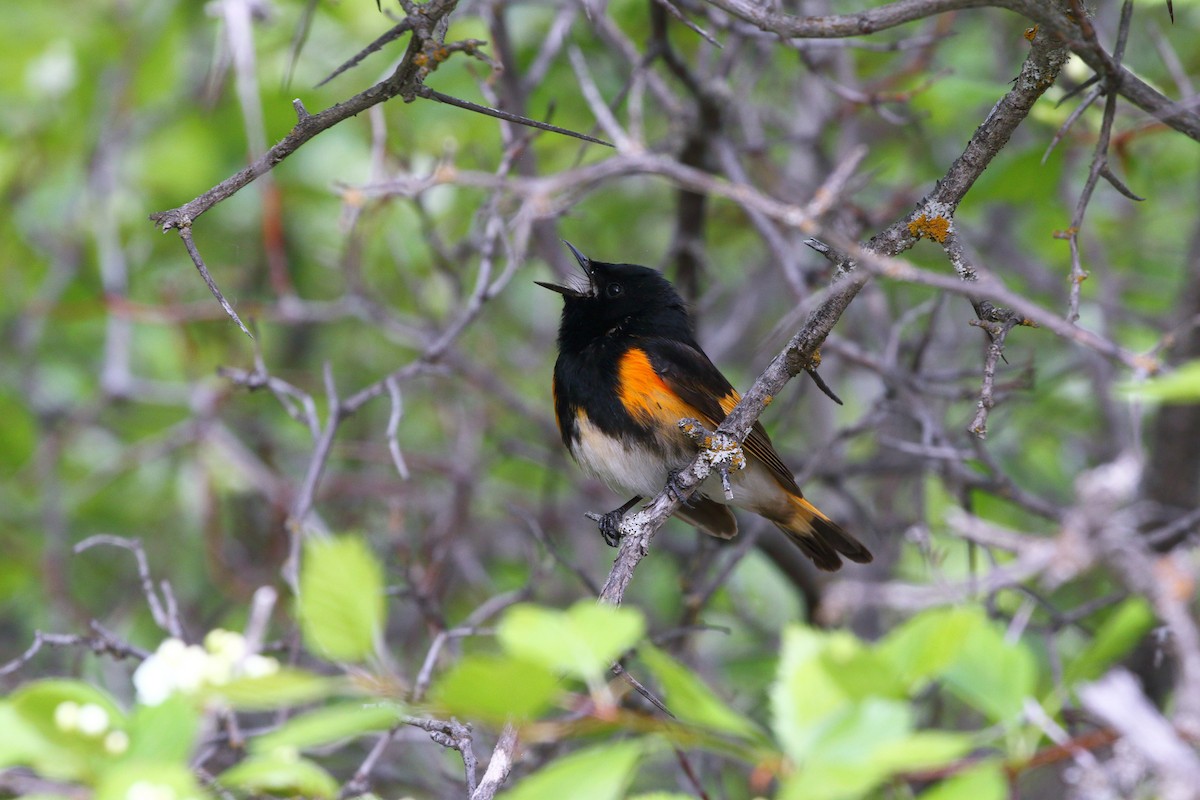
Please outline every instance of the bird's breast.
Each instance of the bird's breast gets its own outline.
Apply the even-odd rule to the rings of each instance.
[[[652,496],[661,490],[670,471],[687,463],[683,455],[662,447],[655,436],[630,437],[610,434],[592,421],[582,408],[576,414],[574,429],[576,433],[569,446],[572,456],[586,473],[603,481],[616,491],[647,496]]]

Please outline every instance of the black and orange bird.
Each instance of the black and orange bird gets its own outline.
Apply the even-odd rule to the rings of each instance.
[[[617,491],[635,495],[628,503],[601,518],[601,530],[608,544],[616,546],[620,517],[645,497],[654,496],[697,456],[698,445],[677,426],[680,419],[691,418],[714,430],[740,400],[740,395],[695,341],[693,325],[684,300],[658,271],[642,266],[594,261],[566,242],[588,279],[581,289],[537,281],[564,297],[553,383],[556,418],[564,444],[581,467]],[[743,446],[746,468],[730,475],[734,497],[727,502],[718,476],[711,476],[674,514],[712,536],[729,539],[739,530],[730,504],[763,516],[779,528],[822,570],[837,570],[844,557],[861,564],[873,560],[869,550],[805,499],[790,470],[785,466],[761,424],[756,422]]]

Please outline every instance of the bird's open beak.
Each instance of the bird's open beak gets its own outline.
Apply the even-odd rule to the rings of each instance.
[[[577,298],[587,297],[589,294],[574,288],[561,285],[538,281],[535,281],[536,284],[543,287],[568,297]],[[574,256],[578,263],[590,280],[592,277],[591,261],[569,242],[564,240],[564,244],[568,247]]]
[[[570,287],[539,281],[535,281],[536,284],[545,288],[563,295],[566,297],[578,298],[586,296],[585,293]]]
[[[567,240],[562,241],[570,250],[576,259],[579,265],[590,278],[592,274],[591,261]]]

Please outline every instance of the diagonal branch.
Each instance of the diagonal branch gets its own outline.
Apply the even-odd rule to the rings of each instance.
[[[317,87],[323,86],[341,74],[353,68],[363,61],[366,57],[380,50],[387,44],[401,37],[412,28],[412,17],[406,17],[386,32],[377,38],[350,59],[340,65],[326,77],[318,83]]]
[[[191,235],[191,226],[201,215],[268,172],[320,133],[378,104],[398,96],[409,102],[419,97],[600,144],[608,143],[585,135],[441,94],[424,85],[424,79],[455,51],[478,56],[479,40],[466,40],[446,45],[444,41],[449,16],[456,8],[458,0],[432,0],[424,5],[405,4],[409,17],[375,42],[371,48],[410,30],[413,34],[401,63],[389,77],[346,101],[311,115],[298,98],[293,102],[297,115],[297,123],[283,139],[246,167],[183,206],[151,214],[150,219],[163,231],[178,230],[193,261],[214,296],[228,315],[245,333],[250,334],[209,273]]]
[[[417,89],[417,95],[424,98],[525,126],[556,133],[588,142],[609,147],[614,147],[609,142],[586,134],[539,121],[520,115],[453,97],[442,93],[423,85]]]
[[[872,238],[864,248],[850,247],[853,256],[827,250],[827,256],[837,264],[843,276],[797,334],[776,357],[720,425],[716,433],[742,442],[766,406],[792,377],[813,366],[818,349],[874,270],[853,270],[855,257],[870,256],[872,262],[894,256],[915,244],[922,234],[911,224],[923,213],[928,220],[937,215],[948,223],[959,203],[1030,111],[1036,101],[1053,82],[1066,59],[1066,49],[1044,35],[1038,36],[1012,89],[1005,95],[975,132],[964,151],[930,193],[918,203],[916,210]],[[704,451],[674,479],[672,490],[664,490],[638,513],[621,520],[622,539],[619,554],[600,594],[601,601],[619,605],[637,564],[647,554],[649,542],[682,501],[706,479],[713,465]],[[839,169],[802,213],[787,220],[802,229],[815,227],[815,221],[835,199],[850,176],[849,170]],[[913,5],[929,8],[930,3],[905,0],[886,8]],[[714,0],[719,5],[742,0]]]
[[[1086,36],[1077,23],[1055,3],[1044,0],[902,0],[853,14],[822,16],[800,16],[764,10],[770,6],[749,0],[708,0],[715,6],[765,31],[789,38],[843,38],[865,35],[953,10],[989,7],[1003,8],[1020,14],[1037,23],[1042,29],[1063,42],[1097,73],[1107,76],[1112,90],[1172,128],[1200,142],[1200,115],[1183,105],[1169,99],[1121,66],[1091,37]]]

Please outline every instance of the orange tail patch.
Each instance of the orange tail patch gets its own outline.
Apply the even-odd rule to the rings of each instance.
[[[834,571],[842,566],[842,557],[858,563],[870,563],[874,557],[864,545],[831,520],[803,497],[791,496],[793,512],[790,518],[785,521],[775,523],[802,551],[812,559],[817,567],[823,570]]]

